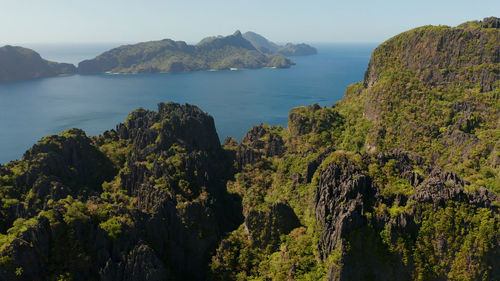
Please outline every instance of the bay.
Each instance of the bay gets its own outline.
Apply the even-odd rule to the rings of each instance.
[[[20,82],[0,84],[0,163],[5,163],[22,157],[23,153],[44,136],[60,133],[71,128],[81,128],[89,135],[98,135],[124,121],[130,112],[139,107],[156,110],[158,102],[174,102],[195,104],[214,117],[217,130],[222,141],[227,135],[239,139],[253,126],[261,123],[286,126],[288,112],[294,107],[317,103],[323,106],[330,106],[342,98],[347,85],[362,80],[371,54],[377,44],[313,44],[318,50],[318,56],[292,57],[297,65],[289,69],[260,69],[229,71],[208,71],[174,74],[106,75],[75,75],[38,79]],[[103,45],[65,46],[52,45],[37,49],[43,57],[51,60],[75,63],[83,58],[91,58],[108,47]]]

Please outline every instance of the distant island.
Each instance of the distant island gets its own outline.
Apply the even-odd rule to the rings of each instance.
[[[14,46],[6,45],[8,46],[0,47],[0,82],[9,82],[37,78],[48,77],[66,74],[72,74],[76,72],[76,67],[72,64],[52,62],[44,59],[36,52],[30,49]]]
[[[96,73],[146,73],[169,72],[187,72],[203,70],[232,70],[246,68],[260,68],[264,67],[283,68],[288,68],[296,63],[280,54],[266,53],[259,50],[250,42],[243,37],[239,30],[233,34],[225,37],[221,36],[205,38],[196,45],[189,45],[182,41],[175,41],[168,39],[121,46],[106,52],[93,59],[80,62],[78,68],[78,72],[83,74]]]
[[[297,44],[288,43],[284,46],[281,46],[275,43],[270,41],[261,35],[250,31],[243,34],[243,37],[250,42],[255,48],[264,53],[268,54],[272,54],[276,53],[281,54],[285,56],[304,56],[317,54],[317,50],[309,45],[303,43]]]
[[[121,46],[105,52],[93,59],[85,60],[79,63],[77,68],[72,64],[52,62],[44,59],[35,51],[27,48],[8,45],[0,48],[0,83],[55,76],[65,74],[86,74],[103,73],[122,74],[129,73],[188,72],[204,70],[231,70],[270,67],[275,68],[288,68],[296,64],[287,56],[297,56],[312,55],[317,53],[316,49],[306,44],[288,44],[281,46],[254,32],[247,32],[243,34],[238,30],[233,35],[207,37],[195,45],[190,45],[183,41],[175,41],[168,39],[153,41]]]
[[[152,281],[175,280],[315,280],[346,281],[473,280],[500,281],[500,141],[499,128],[500,18],[490,17],[480,21],[466,22],[456,27],[427,25],[404,32],[385,41],[373,51],[363,80],[348,86],[342,99],[331,106],[312,105],[297,107],[290,111],[286,127],[262,124],[252,127],[240,141],[229,137],[221,145],[213,117],[193,104],[159,103],[157,111],[138,108],[114,129],[97,136],[87,136],[82,129],[72,129],[41,139],[19,159],[0,166],[0,280],[25,281],[64,280],[145,280]],[[246,44],[237,37],[207,39],[198,45],[219,49],[233,40]]]

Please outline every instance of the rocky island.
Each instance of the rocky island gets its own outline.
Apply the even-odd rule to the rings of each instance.
[[[169,39],[122,46],[106,52],[93,59],[80,62],[78,66],[78,72],[83,74],[94,73],[145,73],[168,72],[187,72],[203,70],[221,70],[270,67],[281,68],[287,68],[295,64],[292,61],[279,54],[267,54],[259,51],[237,31],[233,35],[208,38],[195,45],[189,45],[182,41],[174,41]]]
[[[364,80],[348,87],[342,100],[329,107],[313,105],[295,108],[290,111],[287,128],[262,124],[252,128],[239,142],[229,137],[220,145],[213,118],[195,106],[161,102],[157,111],[137,109],[121,125],[96,137],[88,137],[82,130],[74,129],[44,138],[27,151],[22,159],[0,166],[0,280],[343,280],[500,280],[500,184],[499,126],[500,18],[488,18],[454,27],[425,26],[402,33],[384,42],[373,52]],[[213,40],[207,43],[214,47],[225,42]]]
[[[77,71],[75,65],[64,63],[57,63],[45,60],[37,53],[33,50],[21,47],[8,45],[0,48],[0,82],[9,82],[29,79],[55,76],[65,74],[73,74]]]
[[[261,35],[250,31],[243,34],[243,37],[253,44],[252,45],[261,52],[271,54],[276,53],[281,54],[285,56],[304,56],[317,54],[317,50],[313,47],[304,43],[298,44],[287,43],[285,46],[281,46],[275,43],[270,41]]]

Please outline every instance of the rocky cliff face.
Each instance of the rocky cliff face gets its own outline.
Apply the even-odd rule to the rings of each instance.
[[[66,74],[73,74],[76,72],[76,68],[73,64],[57,63],[48,61],[41,58],[39,54],[32,50],[25,48],[13,46],[5,46],[0,48],[0,82],[7,82],[38,78],[48,77]]]
[[[97,195],[102,192],[102,182],[111,180],[117,171],[109,160],[92,143],[82,130],[72,129],[58,136],[50,136],[43,139],[26,152],[22,160],[9,163],[4,167],[2,185],[7,187],[2,195],[11,198],[12,204],[5,204],[2,210],[3,216],[1,220],[2,231],[5,232],[17,218],[28,218],[37,214],[39,210],[46,208],[49,200],[55,201],[65,198],[69,195],[76,197],[87,198],[93,195]],[[23,197],[25,202],[20,202]]]
[[[220,145],[212,118],[194,105],[159,104],[158,111],[139,109],[131,113],[125,122],[97,137],[87,137],[83,131],[75,129],[42,139],[19,160],[0,167],[0,280],[359,280],[499,280],[500,235],[498,163],[498,81],[487,80],[497,70],[498,18],[489,18],[479,22],[470,22],[456,28],[426,27],[405,33],[390,40],[375,51],[365,81],[349,86],[343,100],[331,107],[309,106],[291,109],[287,128],[262,124],[254,127],[239,142],[229,137]],[[448,66],[454,78],[426,75],[436,67],[443,76]],[[457,47],[462,53],[455,53],[448,45]],[[477,80],[486,71],[485,80]],[[464,54],[472,58],[456,58]]]
[[[225,192],[225,179],[229,175],[231,163],[222,149],[215,130],[213,119],[195,106],[160,103],[158,112],[141,110],[134,111],[125,123],[95,139],[89,139],[81,130],[70,130],[60,135],[45,138],[26,153],[23,159],[1,168],[4,179],[9,178],[18,193],[7,195],[17,198],[12,206],[21,206],[21,211],[1,210],[12,215],[3,220],[4,229],[14,225],[2,239],[0,280],[45,280],[59,275],[78,280],[202,280],[209,257],[224,233],[233,229],[242,220],[240,202]],[[72,260],[62,261],[65,251],[71,251]],[[29,264],[34,261],[37,267]]]
[[[495,24],[495,18],[484,19],[484,24],[470,25],[465,24],[455,28],[440,26],[425,26],[398,35],[380,45],[374,52],[365,75],[365,85],[373,86],[385,72],[389,72],[394,69],[411,71],[418,79],[426,85],[438,85],[456,83],[471,87],[479,84],[482,91],[491,91],[499,86],[497,82],[500,74],[498,67],[500,60],[499,31]]]
[[[284,142],[281,136],[270,128],[269,126],[261,124],[261,125],[253,127],[242,139],[241,143],[238,145],[236,153],[236,160],[240,167],[243,167],[248,164],[254,164],[263,158],[261,157],[281,157],[284,152]]]
[[[500,278],[498,267],[499,246],[498,193],[498,138],[496,133],[498,116],[498,33],[496,17],[479,22],[469,22],[454,28],[429,26],[406,32],[387,41],[374,51],[364,82],[349,86],[343,100],[332,107],[323,108],[317,105],[296,108],[290,111],[287,130],[254,126],[238,145],[235,140],[228,140],[224,146],[237,156],[238,173],[228,184],[228,189],[242,196],[245,222],[220,243],[210,267],[215,279],[228,280],[260,279],[271,280],[423,280],[495,280]],[[280,242],[273,238],[272,229],[279,229],[271,210],[278,202],[286,202],[300,222],[292,230],[280,232]],[[270,147],[280,147],[280,153],[268,153]]]
[[[375,159],[376,163],[396,163],[393,167],[398,177],[407,181],[410,192],[405,194],[392,194],[388,197],[381,183],[370,176],[370,171],[363,171],[358,165],[347,158],[330,164],[321,172],[319,185],[316,195],[316,218],[323,228],[319,242],[319,249],[325,259],[335,251],[339,251],[339,258],[331,267],[328,276],[328,280],[409,280],[416,279],[415,271],[418,263],[415,246],[419,247],[427,221],[424,214],[427,210],[434,212],[454,204],[466,204],[477,210],[482,209],[497,213],[499,208],[494,203],[500,199],[496,194],[483,188],[467,194],[464,189],[465,182],[455,174],[435,168],[423,178],[414,171],[414,164],[410,159],[416,157],[397,151],[377,155]],[[492,259],[499,251],[500,244],[493,242],[488,264],[481,265],[482,275],[496,264]],[[427,275],[427,278],[447,279],[449,268],[445,268],[441,275]],[[447,239],[461,239],[457,237],[450,237],[444,232],[442,239],[436,243],[451,243]],[[485,275],[490,280],[495,280],[500,272],[494,270]],[[436,249],[442,257],[448,255],[447,250],[438,245]],[[385,249],[384,243],[398,245],[399,249]],[[471,256],[468,265],[476,264],[478,260]],[[383,206],[398,206],[402,209],[391,208],[387,210]],[[399,245],[403,239],[408,239],[405,246]],[[377,238],[377,233],[383,233],[383,239]]]
[[[362,85],[358,84],[349,88],[345,99],[338,105],[341,110],[354,110],[353,103],[360,103],[359,111],[362,115],[357,118],[357,128],[370,122],[372,126],[364,132],[365,136],[364,149],[371,152],[400,148],[419,153],[452,171],[459,173],[474,186],[474,179],[466,174],[477,173],[477,166],[467,164],[473,153],[482,153],[487,159],[485,164],[478,164],[496,171],[496,166],[488,163],[496,163],[498,158],[495,154],[495,140],[484,136],[492,134],[497,126],[496,121],[498,114],[498,101],[496,97],[500,80],[500,55],[499,43],[500,29],[495,27],[496,18],[488,18],[480,22],[468,22],[453,28],[442,26],[426,26],[409,31],[396,36],[383,43],[374,51]],[[491,188],[499,188],[494,183]],[[342,104],[349,104],[346,108]]]
[[[376,192],[372,186],[371,179],[362,173],[353,162],[345,162],[343,163],[329,165],[325,171],[321,174],[319,190],[316,193],[316,217],[322,224],[323,231],[321,235],[320,244],[320,250],[325,258],[337,247],[343,237],[354,230],[358,229],[367,224],[366,218],[362,215],[369,206],[368,200],[372,200]]]

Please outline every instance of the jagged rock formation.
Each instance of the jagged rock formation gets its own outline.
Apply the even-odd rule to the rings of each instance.
[[[0,48],[0,82],[7,82],[38,78],[48,77],[66,74],[72,74],[76,72],[75,66],[71,64],[61,63],[57,63],[45,60],[37,53],[30,49],[8,45]]]
[[[260,160],[263,157],[281,157],[284,152],[284,143],[282,137],[268,126],[263,124],[253,127],[242,139],[241,144],[238,145],[236,155],[237,162],[241,168],[248,164],[253,164]]]
[[[320,250],[325,258],[337,247],[342,238],[347,236],[347,234],[367,224],[366,218],[362,215],[368,207],[368,201],[372,199],[376,192],[372,186],[371,179],[362,173],[359,168],[355,167],[355,163],[345,162],[339,164],[335,163],[328,166],[325,171],[321,173],[320,183],[319,189],[316,193],[315,207],[317,220],[322,224],[322,232],[320,242]]]
[[[473,87],[479,83],[482,91],[491,91],[498,87],[500,54],[499,37],[497,28],[489,29],[495,23],[487,24],[493,19],[486,19],[485,23],[488,28],[476,28],[464,26],[455,28],[427,26],[411,30],[394,37],[380,45],[374,52],[365,75],[365,84],[372,87],[380,78],[381,74],[394,68],[408,70],[413,74],[425,85],[433,86],[453,83],[454,82],[466,87]],[[477,67],[473,72],[473,66]]]
[[[221,242],[211,265],[215,280],[241,280],[249,277],[270,280],[420,280],[495,280],[500,278],[498,259],[500,255],[498,177],[498,136],[494,133],[498,128],[498,31],[495,18],[488,18],[480,22],[469,22],[455,28],[427,26],[403,33],[385,42],[374,51],[364,82],[349,86],[342,101],[329,108],[316,105],[295,108],[289,113],[288,129],[270,128],[266,131],[255,128],[238,144],[233,140],[226,142],[225,148],[234,152],[240,171],[228,185],[230,190],[241,195],[246,222]],[[276,203],[285,200],[298,217],[300,225],[281,237],[279,248],[262,229],[252,234],[248,225],[266,225],[273,222],[268,210]],[[279,157],[263,157],[262,148],[273,146],[272,132],[281,137]]]
[[[2,193],[2,199],[11,198],[11,207],[1,210],[11,215],[2,218],[2,233],[13,224],[2,240],[0,272],[0,280],[47,280],[61,275],[76,280],[170,280],[174,279],[193,280],[203,279],[210,254],[224,233],[234,228],[242,219],[238,201],[225,191],[225,178],[229,175],[231,168],[217,136],[212,118],[193,105],[160,104],[158,112],[139,110],[132,112],[125,123],[91,141],[81,130],[72,129],[60,135],[45,138],[26,153],[23,159],[2,167],[2,186],[12,183],[11,193]]]
[[[384,196],[384,187],[370,177],[369,171],[363,172],[359,165],[347,159],[329,165],[321,172],[319,186],[316,195],[316,218],[322,225],[319,249],[325,259],[336,250],[340,252],[340,258],[335,265],[331,267],[328,280],[411,280],[417,277],[414,273],[417,262],[411,252],[415,250],[407,246],[406,253],[395,250],[384,251],[383,243],[375,234],[380,232],[385,234],[387,243],[397,245],[404,236],[409,242],[418,244],[422,227],[426,224],[423,213],[441,208],[446,208],[448,204],[469,204],[475,208],[485,208],[497,213],[499,208],[492,203],[499,201],[500,197],[482,188],[469,194],[464,191],[465,182],[455,174],[434,168],[423,181],[413,170],[412,156],[398,151],[376,155],[375,161],[381,163],[395,161],[393,167],[399,178],[408,180],[411,195],[399,194],[392,196]],[[482,264],[480,270],[484,273],[495,267],[494,256],[500,252],[500,245],[497,240],[493,245],[489,264]],[[499,276],[500,271],[493,270],[486,275],[493,281]],[[380,210],[381,206],[406,206],[402,209]],[[426,276],[430,278],[446,279],[446,273],[442,276]],[[471,257],[469,264],[474,264],[479,261]],[[409,256],[405,262],[400,261],[405,254]],[[444,257],[447,254],[444,249],[441,253]]]
[[[77,129],[44,138],[19,160],[0,167],[0,280],[302,280],[500,280],[500,230],[498,106],[498,18],[488,18],[480,22],[469,22],[456,27],[423,27],[394,37],[375,50],[364,82],[349,86],[342,101],[325,108],[315,105],[295,108],[289,113],[288,127],[260,125],[252,128],[239,142],[228,137],[221,147],[212,118],[193,105],[159,104],[158,112],[141,109],[132,112],[124,123],[98,137],[88,137]],[[216,37],[205,40],[195,48],[217,49],[222,45],[240,42],[237,34],[231,38]],[[459,48],[459,54],[446,46]]]
[[[35,215],[41,209],[46,208],[49,200],[59,200],[65,198],[69,195],[76,197],[87,198],[92,195],[98,195],[102,190],[101,184],[107,180],[111,180],[116,171],[112,164],[91,142],[84,132],[78,129],[72,129],[58,136],[50,136],[43,139],[26,152],[22,160],[9,163],[4,167],[2,185],[10,188],[4,190],[3,196],[10,197],[12,203],[4,205],[3,214],[0,224],[3,233],[18,218],[22,217],[27,218]],[[23,205],[20,201],[21,197],[26,197]]]
[[[202,70],[221,70],[235,68],[257,68],[268,67],[287,68],[295,63],[279,54],[266,54],[259,51],[237,31],[233,35],[222,37],[211,37],[203,40],[197,45],[189,45],[182,41],[175,41],[168,39],[122,46],[106,52],[93,59],[80,62],[78,66],[78,72],[83,74],[92,73],[144,73],[167,72],[186,72]]]
[[[496,17],[487,17],[486,19],[485,17],[481,23],[481,26],[484,28],[500,28],[500,19]]]

